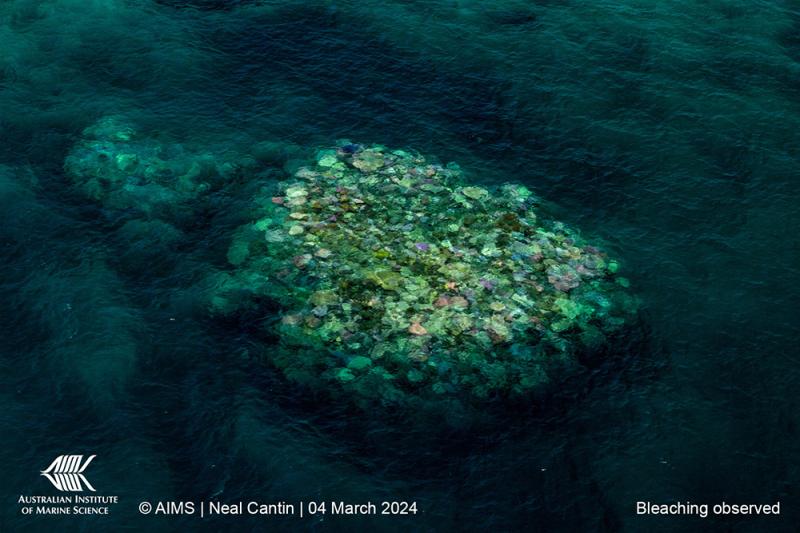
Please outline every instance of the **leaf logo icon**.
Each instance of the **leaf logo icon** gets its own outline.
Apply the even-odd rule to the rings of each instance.
[[[54,460],[46,470],[41,471],[41,475],[45,476],[53,485],[58,491],[69,491],[80,492],[84,490],[84,484],[90,491],[95,492],[95,490],[82,473],[97,455],[91,455],[84,462],[83,455],[61,455]]]

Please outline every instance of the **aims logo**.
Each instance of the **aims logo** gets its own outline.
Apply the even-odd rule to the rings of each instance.
[[[63,492],[67,491],[80,492],[84,491],[84,484],[90,491],[95,492],[94,488],[88,481],[83,474],[84,471],[97,455],[91,455],[84,462],[83,455],[61,455],[56,458],[46,470],[41,471],[41,475],[46,477],[53,485],[57,489]]]

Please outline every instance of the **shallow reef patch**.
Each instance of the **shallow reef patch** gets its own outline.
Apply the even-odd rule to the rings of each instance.
[[[619,262],[583,239],[576,231],[542,213],[536,196],[524,186],[511,184],[491,189],[469,184],[456,164],[435,164],[415,152],[345,142],[317,153],[315,164],[299,169],[291,180],[266,188],[255,202],[255,219],[238,230],[227,255],[232,269],[219,275],[210,304],[211,312],[225,315],[253,305],[249,298],[267,298],[280,302],[285,312],[278,323],[269,322],[281,337],[281,346],[268,357],[290,380],[310,386],[343,391],[358,403],[412,404],[424,399],[465,401],[470,403],[503,397],[524,397],[547,387],[553,377],[576,367],[578,354],[599,349],[636,317],[638,303],[619,271]]]

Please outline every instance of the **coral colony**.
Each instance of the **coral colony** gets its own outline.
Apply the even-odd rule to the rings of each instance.
[[[346,394],[360,404],[401,404],[416,400],[460,399],[472,403],[499,397],[523,397],[546,386],[557,371],[574,366],[581,352],[599,350],[637,314],[637,304],[624,277],[618,275],[619,264],[568,227],[541,214],[536,196],[524,186],[509,184],[491,189],[466,183],[457,164],[439,165],[414,152],[341,142],[339,146],[317,152],[314,163],[299,169],[285,183],[268,182],[255,200],[253,220],[235,232],[228,254],[230,269],[216,277],[208,309],[215,315],[234,313],[268,299],[279,303],[283,311],[279,320],[266,318],[263,325],[280,335],[280,346],[266,354],[290,381]],[[125,190],[133,200],[148,194],[131,194],[132,187],[149,187],[166,200],[182,201],[192,193],[203,191],[209,176],[219,176],[228,163],[186,153],[169,174],[158,170],[168,166],[152,142],[136,141],[126,127],[113,132],[114,122],[100,121],[75,148],[67,162],[67,171],[86,191],[99,199],[119,197]]]

